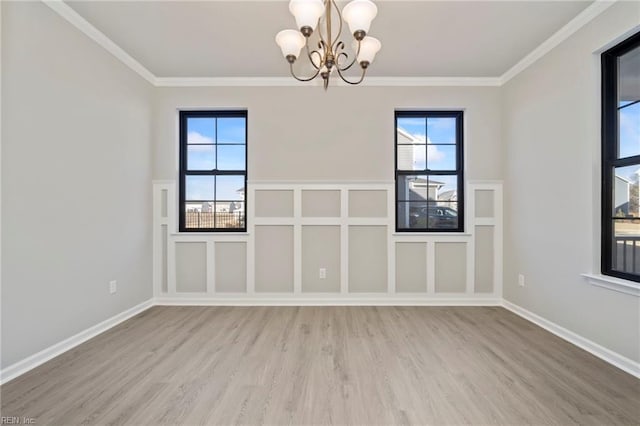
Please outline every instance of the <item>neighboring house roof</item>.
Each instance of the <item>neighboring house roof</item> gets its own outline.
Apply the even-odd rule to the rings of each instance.
[[[457,191],[455,190],[448,190],[450,191],[445,191],[438,195],[439,200],[448,201],[458,200],[457,199]]]
[[[430,179],[429,180],[422,178],[415,178],[411,179],[411,182],[424,183],[425,183],[429,182],[429,186],[436,186],[440,187],[445,185],[445,183],[437,181]]]
[[[397,142],[400,143],[409,143],[416,142],[425,143],[425,141],[420,141],[415,138],[415,137],[405,130],[399,127],[397,127],[397,132],[400,137],[407,140],[405,141],[398,140]]]

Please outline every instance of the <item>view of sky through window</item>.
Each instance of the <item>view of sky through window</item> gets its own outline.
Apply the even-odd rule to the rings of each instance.
[[[619,156],[622,158],[636,155],[640,155],[640,103],[636,103],[632,105],[627,105],[631,102],[620,102],[619,107],[622,109],[619,109]]]
[[[187,123],[187,169],[193,171],[212,170],[217,169],[223,171],[244,170],[246,166],[245,148],[246,140],[246,120],[242,117],[189,117]],[[244,176],[187,176],[185,184],[186,194],[186,200],[241,200],[244,194],[240,190],[244,190]]]
[[[407,149],[411,150],[415,153],[413,170],[422,170],[427,169],[435,171],[456,169],[456,119],[451,117],[409,117],[398,117],[397,122],[398,129],[410,135],[410,141],[398,140],[398,144],[409,143],[413,146],[401,145],[397,146],[399,151]],[[437,180],[445,184],[441,191],[457,190],[456,178],[451,176],[437,176]]]

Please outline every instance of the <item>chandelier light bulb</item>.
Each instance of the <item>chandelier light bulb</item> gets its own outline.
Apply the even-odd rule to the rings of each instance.
[[[372,20],[377,16],[377,7],[371,0],[353,0],[345,6],[342,12],[342,16],[349,26],[351,33],[358,38],[356,34],[363,33],[362,36],[369,32],[370,27]]]
[[[301,29],[307,27],[314,31],[320,18],[325,11],[325,7],[322,0],[290,0],[289,9],[295,18],[298,29],[303,30]]]

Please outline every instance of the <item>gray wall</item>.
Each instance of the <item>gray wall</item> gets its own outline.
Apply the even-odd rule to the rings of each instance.
[[[246,108],[248,112],[248,180],[256,184],[278,181],[295,184],[328,181],[346,185],[363,181],[392,182],[394,178],[394,109],[464,109],[466,173],[467,179],[502,179],[500,87],[330,87],[326,92],[319,86],[302,84],[295,87],[197,87],[158,88],[155,92],[154,131],[154,179],[176,181],[178,173],[178,109]],[[269,293],[290,294],[295,290],[295,267],[301,268],[301,292],[306,293],[338,292],[340,267],[348,265],[348,294],[376,293],[386,298],[389,251],[387,245],[389,239],[386,226],[348,226],[348,250],[340,251],[339,234],[319,234],[303,227],[299,250],[300,266],[296,262],[295,238],[292,225],[282,226],[257,225],[251,238],[255,238],[255,271],[255,290],[258,295]],[[263,218],[292,217],[294,213],[292,190],[257,190],[254,202],[256,216]],[[349,191],[347,206],[348,217],[386,218],[388,209],[385,191],[354,191]],[[301,199],[301,216],[329,218],[341,215],[338,193],[303,191]],[[444,267],[458,271],[467,260],[464,256],[453,259],[442,256],[438,260]],[[465,276],[456,276],[456,293],[464,295],[458,288]],[[415,281],[423,280],[424,269],[417,268]],[[327,269],[327,279],[319,279],[320,267]],[[311,220],[307,225],[322,225]]]
[[[281,180],[291,181],[318,180],[341,181],[366,180],[394,180],[394,109],[438,108],[465,108],[467,177],[471,179],[502,179],[500,120],[500,87],[331,87],[326,91],[314,85],[298,87],[216,87],[194,88],[158,88],[156,94],[154,132],[154,179],[176,179],[178,167],[177,129],[179,108],[248,108],[248,172],[250,181]]]
[[[504,298],[566,328],[636,361],[640,361],[640,299],[589,285],[579,274],[587,272],[599,272],[600,210],[599,56],[593,53],[639,24],[640,2],[618,2],[590,23],[503,87],[503,127],[505,178],[505,221]],[[518,287],[517,273],[525,274],[525,287]]]
[[[38,2],[19,3],[2,2],[2,362],[3,368],[94,325],[151,297],[151,150],[150,135],[152,87],[42,3]],[[118,280],[118,293],[110,296],[107,285],[110,280]]]

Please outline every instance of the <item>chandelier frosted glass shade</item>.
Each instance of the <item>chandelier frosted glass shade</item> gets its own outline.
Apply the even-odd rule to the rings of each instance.
[[[289,29],[280,31],[276,36],[276,42],[280,47],[282,51],[283,56],[289,60],[290,56],[294,56],[294,59],[298,57],[302,48],[304,47],[305,43],[305,37],[298,31]]]
[[[349,26],[351,33],[355,34],[361,31],[368,34],[372,20],[377,16],[377,7],[371,0],[353,0],[345,6],[342,12],[342,16]]]
[[[319,20],[325,10],[324,4],[322,0],[291,0],[289,7],[290,12],[294,15],[296,22],[297,28],[300,29],[307,27],[315,30]]]
[[[330,76],[335,72],[344,82],[354,85],[362,82],[369,66],[381,48],[380,41],[368,35],[372,20],[377,16],[377,6],[370,0],[353,0],[341,11],[334,0],[290,0],[289,9],[295,19],[298,30],[282,30],[276,36],[276,41],[290,66],[291,76],[300,81],[310,81],[319,76],[323,79],[325,90],[328,86]],[[299,77],[294,71],[293,65],[300,56],[303,47],[310,65],[316,71],[309,77]],[[348,25],[353,37],[353,51],[345,49],[348,45],[340,38],[344,22]],[[355,64],[360,65],[361,73],[359,80],[353,81],[343,74]],[[332,25],[338,24],[337,34],[332,34]]]
[[[373,37],[367,36],[360,42],[360,48],[357,57],[357,62],[361,64],[364,63],[370,64],[374,59],[377,53],[381,48],[381,44],[379,40]]]

